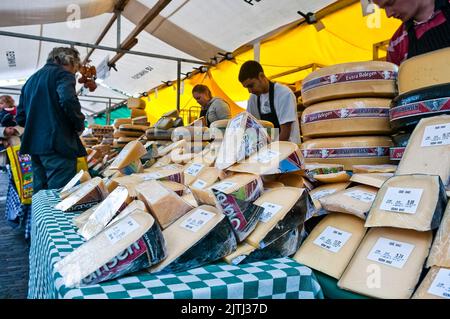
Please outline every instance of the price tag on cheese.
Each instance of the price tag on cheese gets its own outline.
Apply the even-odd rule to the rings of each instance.
[[[235,187],[237,184],[238,183],[230,182],[221,182],[214,186],[213,188],[222,192],[224,192],[231,188]]]
[[[181,223],[180,226],[181,227],[190,231],[195,232],[199,231],[202,227],[208,223],[215,215],[214,213],[206,211],[207,210],[198,209],[200,210],[195,211],[192,215]]]
[[[116,243],[131,233],[135,230],[139,228],[139,224],[132,218],[131,217],[127,217],[121,221],[117,224],[108,228],[105,232],[106,235],[111,244],[115,244]]]
[[[443,298],[450,299],[450,269],[446,269],[442,268],[438,272],[429,289],[428,288],[428,293],[438,296]]]
[[[399,269],[403,268],[414,248],[414,245],[407,243],[385,238],[380,237],[375,244],[369,254],[367,258],[370,260],[375,261],[379,263],[391,266]]]
[[[149,173],[141,175],[144,181],[153,180],[159,179],[163,177],[163,175],[161,173],[157,172],[152,172],[154,173]]]
[[[200,179],[196,180],[192,185],[192,187],[200,189],[203,189],[207,184],[208,183]]]
[[[264,151],[260,151],[257,156],[257,161],[260,163],[266,164],[271,162],[274,158],[276,158],[280,156],[280,153],[276,151],[270,150],[262,150]]]
[[[185,173],[189,175],[194,176],[194,177],[198,175],[201,170],[203,169],[204,165],[197,163],[195,163],[191,165],[185,170]]]
[[[344,195],[360,201],[368,203],[372,203],[373,202],[375,198],[375,194],[370,193],[359,190],[355,190],[353,191],[345,192]]]
[[[450,123],[445,124],[441,124],[439,125],[427,126],[425,129],[421,146],[424,147],[435,146],[450,145]]]
[[[275,214],[276,215],[282,208],[282,206],[275,204],[267,202],[265,202],[261,205],[260,206],[264,208],[264,212],[261,214],[259,219],[260,221],[265,223],[271,220]]]
[[[423,190],[424,189],[406,188],[389,187],[384,196],[380,209],[393,212],[415,214],[422,196]]]
[[[348,241],[352,234],[331,226],[327,226],[325,230],[312,242],[320,247],[335,253],[339,252],[339,251],[345,244]]]

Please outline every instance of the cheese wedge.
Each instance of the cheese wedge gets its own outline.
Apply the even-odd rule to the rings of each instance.
[[[389,147],[393,146],[391,138],[384,136],[360,136],[356,137],[323,138],[308,140],[301,145],[301,149],[306,163],[314,163],[312,162],[339,164],[344,165],[344,170],[351,170],[353,165],[376,165],[389,163]]]
[[[450,115],[444,115],[421,119],[419,123],[412,133],[405,151],[396,171],[396,175],[417,174],[439,175],[447,188],[450,189]]]
[[[145,205],[142,201],[138,200],[134,200],[126,206],[123,210],[112,219],[108,225],[116,222],[128,216],[136,210],[142,211],[143,212],[147,212]]]
[[[380,228],[372,228],[367,233],[345,271],[338,282],[340,288],[348,290],[371,297],[393,299],[405,299],[410,298],[418,281],[427,255],[431,244],[432,234],[430,231],[424,232],[386,227]]]
[[[366,61],[362,62],[356,62],[339,64],[322,68],[309,74],[302,82],[302,87],[301,91],[303,104],[307,106],[317,102],[349,97],[393,97],[396,93],[396,83],[398,68],[395,64],[382,61]]]
[[[378,135],[389,134],[391,131],[389,120],[390,99],[364,98],[355,98],[353,99],[345,99],[328,101],[312,105],[304,110],[301,117],[301,131],[303,136],[308,137],[331,137],[355,135]]]
[[[199,189],[204,189],[210,186],[219,181],[219,179],[223,179],[227,177],[226,176],[225,172],[218,169],[214,167],[205,167],[196,177],[193,181],[191,177],[191,176],[187,179],[192,181],[189,186]],[[188,184],[187,181],[186,184]]]
[[[438,230],[435,236],[433,244],[431,249],[430,254],[427,260],[427,267],[436,266],[450,268],[450,212],[450,204],[447,204],[447,207]]]
[[[91,177],[88,172],[84,171],[85,170],[80,170],[62,189],[60,192],[60,195],[67,192],[74,187],[83,183],[91,179]]]
[[[346,171],[341,171],[343,172],[324,174],[319,174],[313,175],[313,179],[322,183],[340,183],[349,181],[351,177]]]
[[[391,177],[393,176],[393,173],[356,173],[358,174],[353,174],[351,178],[350,179],[351,182],[353,182],[374,187],[378,188],[382,187],[383,183]]]
[[[355,215],[365,221],[365,219],[377,194],[378,188],[362,185],[349,188],[319,199],[321,206],[326,210],[332,212],[338,212]]]
[[[130,165],[132,165],[144,155],[148,152],[147,151],[142,143],[137,141],[132,141],[127,144],[121,151],[110,166],[110,169],[123,169]]]
[[[427,274],[414,294],[412,299],[450,299],[450,269],[446,268],[436,267],[432,267]]]
[[[127,103],[127,107],[130,109],[145,109],[145,101],[140,98],[136,98],[130,97],[132,98],[128,98]]]
[[[189,193],[182,196],[181,196],[183,200],[184,200],[188,203],[193,207],[198,207],[199,205],[196,200],[193,194],[191,193]]]
[[[447,203],[446,195],[441,181],[438,176],[420,175],[405,175],[401,176],[395,176],[387,180],[380,189],[376,197],[365,224],[366,227],[393,227],[425,231],[434,229],[438,227]]]
[[[232,265],[237,265],[243,262],[252,252],[256,250],[256,248],[251,245],[246,243],[247,242],[243,242],[239,244],[238,244],[236,250],[230,254],[224,257],[225,262]]]
[[[229,223],[224,215],[214,207],[203,205],[192,210],[163,231],[169,254],[165,260],[157,265],[148,270],[152,273],[172,273],[189,270],[220,259],[228,255],[235,250],[237,245],[235,237]]]
[[[138,194],[138,198],[144,202],[149,211],[159,223],[162,229],[166,229],[170,225],[193,208],[192,206],[171,190],[165,187],[161,183],[151,180],[153,181],[147,181],[136,186],[136,191]]]
[[[346,182],[342,183],[335,183],[322,185],[313,189],[313,190],[309,191],[309,193],[315,208],[318,213],[322,210],[322,205],[321,205],[319,200],[324,197],[326,196],[330,196],[330,195],[342,190],[346,189],[351,183],[349,182]]]
[[[397,169],[397,165],[387,164],[383,164],[385,165],[353,165],[352,170],[354,174],[359,173],[395,173],[396,169]]]
[[[146,268],[163,260],[167,256],[164,238],[158,225],[150,214],[137,210],[127,217],[112,224],[101,233],[79,247],[55,264],[55,268],[62,276],[65,287],[71,287],[91,285],[118,277]]]
[[[80,214],[75,216],[72,220],[73,224],[79,229],[84,225],[92,214],[100,204],[100,203],[93,206]]]
[[[283,187],[270,190],[261,195],[253,204],[261,207],[265,210],[259,218],[259,221],[252,233],[246,239],[245,241],[256,248],[263,248],[269,245],[275,240],[287,232],[295,228],[301,228],[306,217],[307,209],[308,194],[305,189],[301,189],[293,187]]]
[[[63,211],[82,211],[87,209],[97,204],[107,197],[108,193],[100,177],[96,177],[82,184],[79,189],[63,200],[56,205],[54,208]]]
[[[293,258],[300,263],[326,274],[339,280],[362,240],[366,232],[363,221],[357,217],[345,214],[333,213],[326,216],[315,226]]]

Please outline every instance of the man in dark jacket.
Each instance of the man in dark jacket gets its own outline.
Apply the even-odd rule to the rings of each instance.
[[[84,116],[81,112],[81,106],[78,100],[75,87],[76,83],[75,76],[80,63],[79,53],[76,49],[65,47],[57,47],[50,52],[46,64],[28,79],[22,89],[16,119],[19,125],[25,128],[20,151],[23,154],[30,154],[32,158],[33,180],[33,186],[35,194],[42,189],[56,189],[64,186],[76,173],[77,158],[87,154],[85,149],[78,137],[84,129]]]

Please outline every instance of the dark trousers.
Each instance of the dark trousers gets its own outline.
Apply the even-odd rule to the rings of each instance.
[[[40,155],[32,155],[33,185],[33,193],[35,194],[42,189],[57,189],[64,186],[75,176],[76,172],[77,159],[68,159],[56,153]]]

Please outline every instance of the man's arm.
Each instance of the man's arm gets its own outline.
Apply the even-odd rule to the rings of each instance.
[[[57,92],[59,97],[59,101],[60,105],[71,123],[72,123],[73,127],[76,132],[82,132],[84,129],[84,123],[85,117],[81,111],[81,106],[78,99],[75,88],[75,84],[76,84],[74,75],[67,71],[63,71],[58,75],[57,84]]]
[[[288,123],[282,124],[280,125],[280,129],[279,140],[282,141],[289,141],[290,135],[291,134],[291,130],[292,122],[290,122]]]

